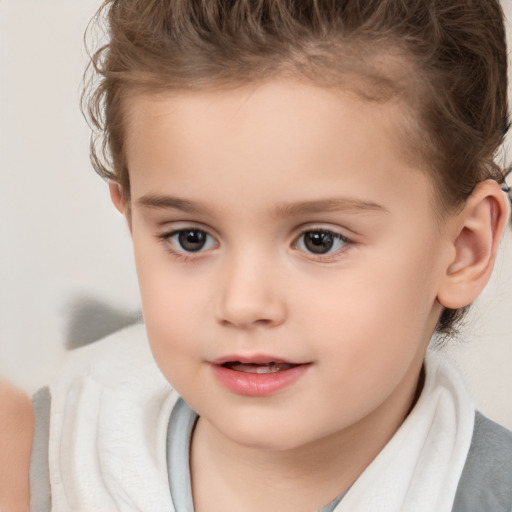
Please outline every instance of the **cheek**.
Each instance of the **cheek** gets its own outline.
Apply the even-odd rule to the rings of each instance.
[[[315,350],[318,357],[318,374],[322,384],[314,395],[321,398],[324,408],[334,410],[342,410],[341,419],[353,423],[369,414],[378,407],[396,390],[399,385],[410,377],[416,368],[426,345],[415,325],[403,323],[395,308],[385,307],[380,299],[376,296],[360,301],[343,301],[338,308],[331,307],[329,311],[318,312],[316,326],[321,325],[320,330],[314,327],[309,331],[315,342]],[[336,390],[336,393],[325,393],[325,390]]]
[[[328,372],[336,379],[343,380],[345,374],[348,386],[351,379],[372,386],[384,381],[383,376],[403,373],[417,353],[425,348],[431,335],[432,323],[435,318],[435,288],[428,277],[431,264],[420,254],[413,255],[409,252],[408,257],[401,258],[394,253],[389,257],[384,250],[372,263],[361,261],[357,268],[342,271],[333,282],[305,304],[302,316],[308,319],[308,337],[313,337],[321,348],[325,364],[338,365],[338,372]]]
[[[183,395],[188,389],[196,389],[198,381],[200,384],[201,348],[197,333],[197,315],[194,309],[190,308],[190,298],[182,295],[178,297],[171,293],[172,297],[167,293],[143,293],[143,313],[150,347],[154,358],[163,375],[178,392]]]
[[[147,251],[136,251],[135,255],[144,319],[152,352],[159,367],[167,378],[180,370],[182,366],[187,364],[187,356],[197,349],[197,341],[194,336],[194,326],[198,325],[201,317],[198,313],[202,296],[194,283],[189,280],[183,282],[176,273],[170,272],[170,265],[165,262],[165,257],[160,259],[150,256]]]

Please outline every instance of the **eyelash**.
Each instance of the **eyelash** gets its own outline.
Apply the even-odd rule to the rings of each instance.
[[[353,241],[340,233],[330,229],[320,228],[303,229],[293,241],[292,248],[301,252],[305,253],[307,257],[326,262],[335,259],[349,247],[347,246],[354,245]],[[158,236],[159,240],[165,245],[165,250],[177,258],[185,261],[193,259],[197,257],[204,252],[217,247],[218,245],[213,236],[203,229],[194,227],[176,229]],[[173,241],[173,238],[178,237],[186,236],[187,232],[190,236],[193,232],[198,238],[205,237],[205,241],[203,245],[196,250],[188,250],[183,247],[183,240],[179,240]],[[325,252],[314,252],[314,250],[308,250],[307,241],[303,238],[308,235],[310,236],[309,242],[320,247],[320,244],[315,243],[315,237],[320,237],[332,244]],[[343,244],[334,251],[331,251],[332,245]],[[205,245],[211,245],[211,241],[216,244],[205,249]]]
[[[340,233],[327,228],[310,228],[302,231],[294,243],[293,247],[307,254],[309,258],[315,258],[322,261],[329,261],[335,259],[349,247],[355,243],[353,241]],[[307,241],[303,239],[307,235],[312,236],[318,236],[322,237],[332,244],[326,252],[315,252],[312,250],[307,250]],[[331,252],[332,245],[336,245],[336,242],[342,246]],[[301,249],[300,244],[305,247]],[[315,239],[310,238],[310,242]]]
[[[158,237],[165,246],[165,250],[176,257],[184,260],[188,260],[195,257],[205,251],[203,247],[208,244],[208,240],[215,240],[206,230],[195,227],[188,227],[190,228],[177,229],[163,234]],[[181,239],[178,243],[173,241],[173,237],[179,237],[187,233],[191,234],[194,233],[200,237],[207,237],[204,245],[200,247],[196,251],[192,250],[187,250],[183,247]],[[180,246],[181,244],[181,248],[177,248]],[[209,246],[207,250],[211,248]]]

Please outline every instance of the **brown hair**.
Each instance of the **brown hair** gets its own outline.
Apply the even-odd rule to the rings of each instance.
[[[292,74],[326,86],[355,84],[355,92],[370,100],[384,101],[392,97],[400,98],[410,107],[406,138],[408,150],[433,177],[440,211],[460,207],[480,181],[490,178],[503,183],[506,173],[495,160],[507,128],[507,59],[503,11],[496,0],[106,0],[97,14],[95,27],[104,26],[108,42],[93,54],[82,103],[93,130],[91,157],[95,169],[102,177],[119,182],[125,202],[130,198],[129,174],[124,155],[123,110],[127,94],[135,89],[151,93],[169,90],[233,86],[284,74]],[[444,311],[437,327],[438,333],[450,333],[463,315],[465,309]],[[355,74],[361,80],[346,80]]]

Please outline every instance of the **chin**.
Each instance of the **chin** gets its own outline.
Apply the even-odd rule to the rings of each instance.
[[[304,426],[297,424],[297,422],[290,423],[277,420],[272,421],[261,417],[258,421],[245,421],[243,417],[240,422],[230,418],[229,424],[221,424],[216,426],[217,430],[224,436],[237,444],[251,449],[265,451],[287,451],[296,449],[309,444],[316,440],[323,435],[313,432],[306,432]]]

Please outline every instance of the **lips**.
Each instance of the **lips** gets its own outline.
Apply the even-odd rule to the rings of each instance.
[[[244,363],[237,361],[224,363],[222,366],[231,370],[239,372],[255,374],[269,374],[278,372],[288,370],[298,365],[294,364],[281,362],[271,362],[262,364],[254,363]]]
[[[219,359],[211,363],[214,375],[219,383],[230,391],[238,395],[257,397],[264,397],[273,395],[293,385],[305,374],[310,365],[309,363],[296,363],[265,356],[257,356],[247,358],[236,356]]]

